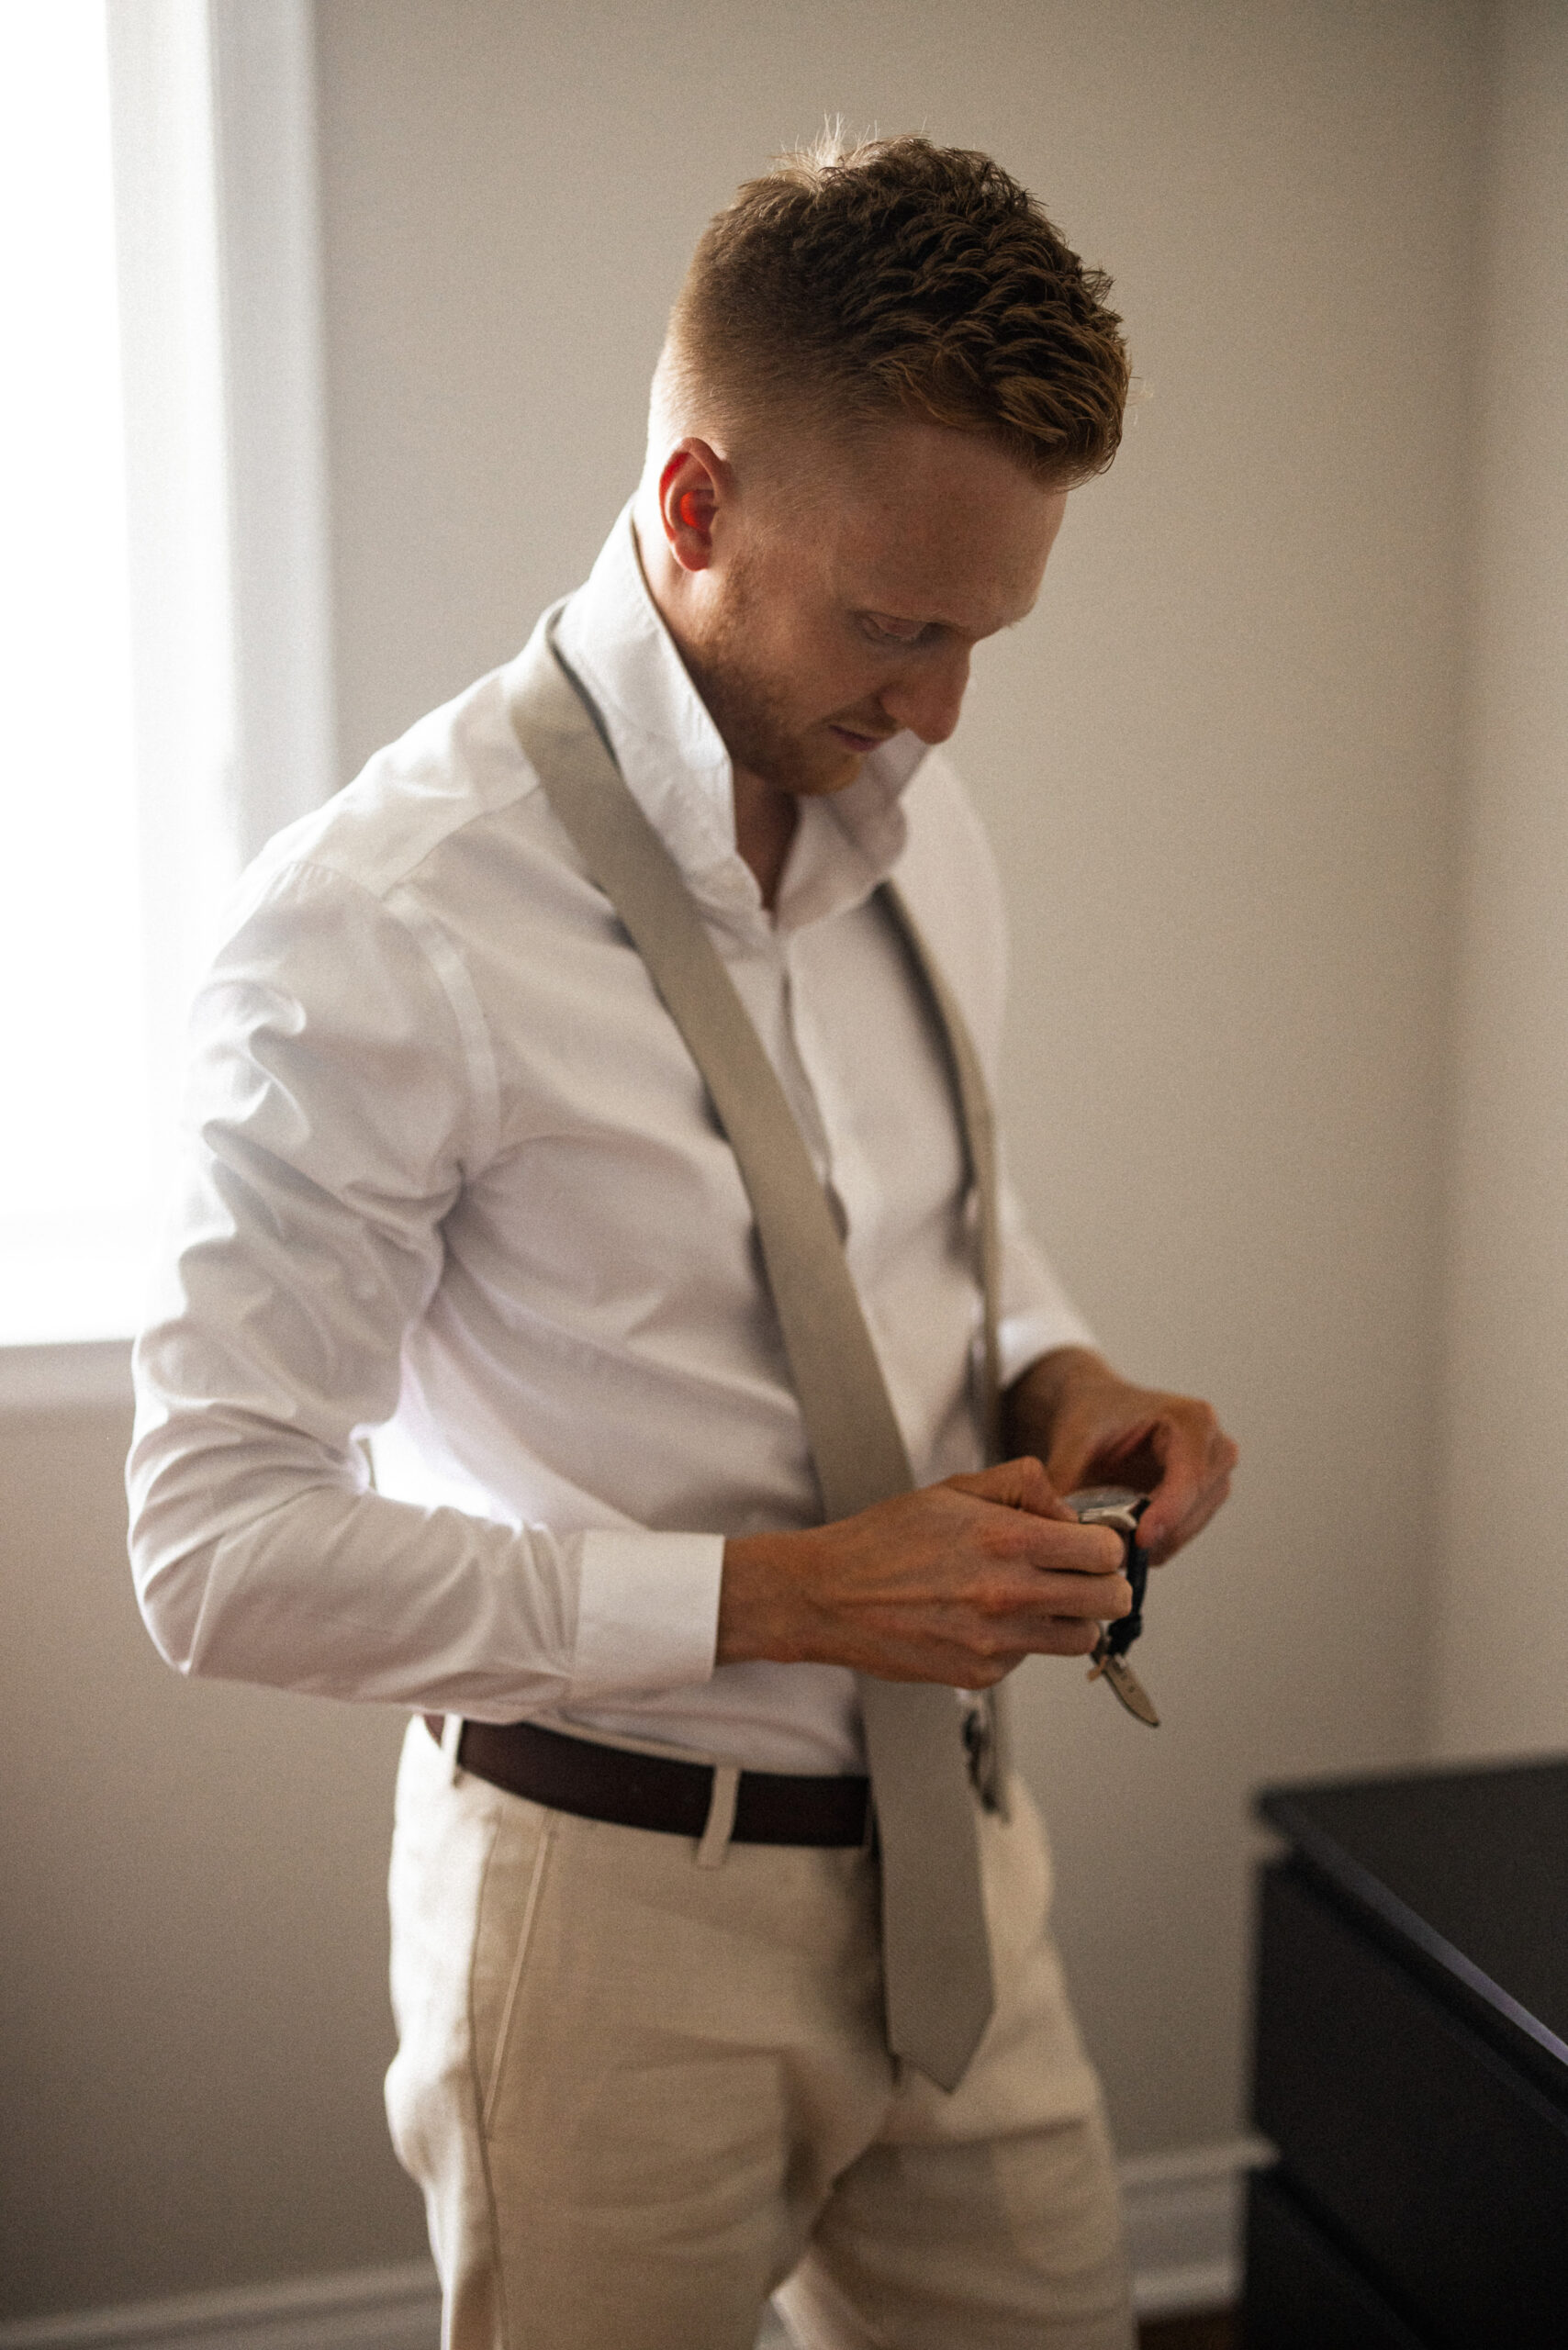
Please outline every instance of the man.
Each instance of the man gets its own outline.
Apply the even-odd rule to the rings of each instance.
[[[1236,1454],[1205,1405],[1127,1385],[1101,1359],[1003,1197],[997,1332],[1007,1460],[984,1468],[973,1163],[951,1082],[969,1033],[993,1062],[1001,1013],[1000,899],[982,838],[937,745],[957,723],[973,646],[1031,610],[1070,488],[1114,453],[1127,369],[1107,289],[994,163],[908,138],[782,163],[717,218],[700,244],[659,364],[643,485],[550,640],[420,724],[259,862],[197,1011],[193,1158],[168,1295],[140,1345],[133,1548],[149,1625],[180,1667],[411,1707],[393,1852],[394,2142],[425,2191],[452,2345],[744,2350],[775,2287],[806,2344],[1125,2345],[1130,2329],[1104,2125],[1046,1929],[1047,1861],[1026,1797],[962,1785],[957,1701],[913,1762],[865,1758],[888,1686],[987,1691],[1028,1653],[1082,1657],[1131,1603],[1117,1536],[1077,1522],[1058,1496],[1110,1477],[1150,1492],[1144,1539],[1166,1559],[1218,1508]],[[806,1287],[849,1278],[914,1487],[827,1518],[778,1252],[716,1079],[582,847],[537,696],[553,693],[603,807],[624,789],[718,959],[704,1002],[734,987],[780,1090],[843,1249]],[[893,1817],[928,1766],[960,1789],[960,1841],[935,1818],[919,1896],[939,1948],[971,1897],[985,1982],[975,2030],[948,2065],[889,2020],[912,1955],[879,1919],[900,1858]],[[359,1449],[376,1428],[377,1491]]]

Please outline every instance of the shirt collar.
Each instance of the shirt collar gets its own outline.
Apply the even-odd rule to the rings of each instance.
[[[564,607],[556,630],[561,652],[598,707],[626,783],[671,854],[694,896],[714,912],[745,922],[762,916],[760,891],[735,846],[732,765],[727,752],[645,585],[628,503],[614,526],[587,581]],[[868,754],[855,782],[828,799],[806,800],[778,901],[777,927],[793,930],[863,901],[894,866],[904,845],[908,825],[898,802],[927,747],[906,730]]]

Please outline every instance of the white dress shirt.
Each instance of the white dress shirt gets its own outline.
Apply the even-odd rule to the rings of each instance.
[[[588,880],[510,726],[503,670],[422,721],[323,809],[274,839],[241,884],[232,929],[196,1005],[185,1166],[149,1325],[138,1346],[132,1550],[141,1606],[161,1651],[182,1670],[499,1721],[521,1718],[670,1744],[757,1768],[833,1772],[864,1767],[852,1674],[837,1666],[713,1662],[722,1536],[814,1523],[817,1492],[737,1169],[685,1046],[603,898]],[[599,705],[627,782],[677,861],[780,1079],[845,1231],[848,1261],[919,1482],[979,1465],[973,1360],[979,1306],[958,1131],[940,1050],[873,890],[892,870],[991,1065],[1002,1013],[1003,931],[998,880],[978,822],[946,761],[903,734],[873,754],[847,790],[806,803],[772,915],[735,847],[730,760],[644,587],[628,509],[559,624],[562,648]],[[1006,1198],[1002,1377],[1087,1333],[1029,1240]]]

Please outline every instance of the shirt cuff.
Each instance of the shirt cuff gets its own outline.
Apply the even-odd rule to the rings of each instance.
[[[577,1630],[569,1698],[574,1703],[706,1684],[714,1670],[723,1542],[722,1535],[666,1534],[641,1530],[590,1529],[582,1534]]]

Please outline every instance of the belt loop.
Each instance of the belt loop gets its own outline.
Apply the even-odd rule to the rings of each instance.
[[[465,1723],[464,1717],[448,1714],[444,1718],[441,1740],[442,1751],[448,1762],[451,1785],[456,1785],[461,1774],[459,1752]]]
[[[697,1866],[714,1869],[722,1865],[728,1849],[734,1828],[741,1772],[737,1765],[718,1763],[713,1770],[711,1793],[706,1824],[695,1855]]]

